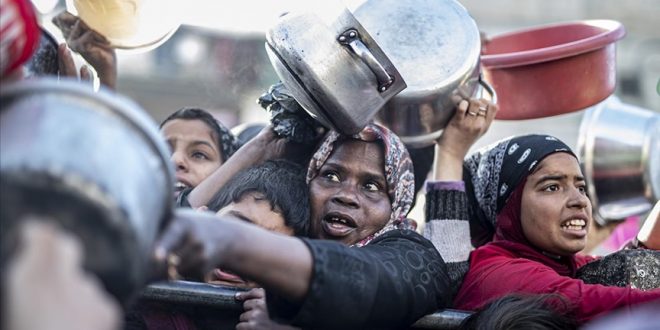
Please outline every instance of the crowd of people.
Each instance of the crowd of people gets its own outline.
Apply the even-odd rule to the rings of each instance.
[[[374,122],[351,137],[328,128],[306,150],[266,125],[239,136],[203,109],[191,107],[176,110],[159,125],[161,136],[171,150],[171,165],[175,175],[172,218],[164,225],[153,249],[153,273],[146,277],[156,280],[186,280],[241,288],[235,297],[245,307],[236,325],[237,329],[321,328],[334,329],[405,329],[425,315],[448,308],[475,312],[460,325],[466,329],[568,329],[588,325],[597,330],[600,316],[660,304],[660,289],[606,285],[607,281],[585,283],[579,276],[580,268],[600,258],[582,254],[593,219],[592,206],[578,156],[565,143],[550,135],[515,135],[470,154],[473,144],[488,131],[499,108],[491,100],[456,95],[454,114],[433,147],[411,151],[389,128]],[[54,220],[26,217],[17,248],[2,248],[3,325],[9,329],[63,328],[98,329],[155,329],[197,329],[193,318],[178,310],[140,306],[138,299],[123,307],[80,264],[81,245]],[[79,53],[95,70],[105,91],[117,88],[116,54],[108,42],[76,17],[66,13],[55,19],[68,43],[57,46],[58,60],[52,70],[62,79],[90,79],[89,69],[75,70],[69,49]],[[11,35],[3,32],[2,87],[28,79],[41,79],[48,73],[26,76],[22,68],[35,56],[39,32],[27,1],[1,0],[3,14],[14,9],[25,30]],[[408,215],[421,189],[426,194],[424,219],[410,219]],[[40,270],[54,274],[48,288],[24,282]],[[657,247],[650,240],[633,246],[657,259]],[[42,303],[33,306],[23,289],[33,287],[32,294]],[[5,47],[19,38],[23,48]],[[72,303],[61,304],[57,297]]]

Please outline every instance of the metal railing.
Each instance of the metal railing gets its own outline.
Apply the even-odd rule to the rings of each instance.
[[[242,289],[204,283],[181,281],[172,281],[152,284],[142,291],[139,297],[141,301],[155,302],[168,305],[172,308],[186,310],[194,309],[217,319],[216,321],[225,324],[238,323],[238,316],[242,311],[242,303],[235,300],[234,295]],[[471,314],[470,312],[450,309],[446,309],[425,316],[418,320],[411,328],[416,329],[456,329],[465,318]]]

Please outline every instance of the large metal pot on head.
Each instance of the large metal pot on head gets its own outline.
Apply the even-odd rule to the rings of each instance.
[[[389,101],[377,115],[377,120],[389,127],[409,146],[422,147],[434,143],[454,113],[455,105],[452,100],[452,94],[459,93],[465,96],[474,96],[478,94],[480,82],[489,91],[492,100],[496,102],[495,92],[480,76],[480,67],[479,63],[481,46],[479,29],[467,11],[457,0],[418,0],[408,1],[386,0],[367,0],[358,4],[353,10],[356,17],[392,61],[407,83],[408,87]]]
[[[169,152],[155,122],[136,104],[116,94],[102,91],[95,93],[91,88],[76,81],[45,80],[27,80],[18,84],[4,86],[0,92],[0,198],[3,202],[0,217],[2,228],[2,254],[5,259],[15,246],[16,232],[19,222],[27,215],[35,215],[58,222],[65,229],[75,234],[82,242],[85,252],[84,267],[99,277],[106,289],[125,304],[145,283],[152,268],[149,261],[157,235],[169,219],[172,211],[174,174],[169,159]]]
[[[292,95],[310,115],[326,127],[348,134],[354,134],[360,131],[389,99],[405,88],[406,84],[388,58],[374,41],[372,37],[343,5],[337,2],[330,1],[321,3],[314,3],[313,8],[285,14],[267,33],[266,49],[270,60],[277,74]]]
[[[660,117],[658,113],[621,102],[615,96],[611,97],[586,111],[582,119],[577,146],[580,157],[583,163],[583,169],[589,185],[589,192],[592,202],[596,221],[601,224],[635,215],[640,215],[650,210],[660,198]]]

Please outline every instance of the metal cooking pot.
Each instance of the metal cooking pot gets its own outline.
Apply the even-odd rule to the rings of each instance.
[[[309,114],[326,127],[348,134],[354,134],[360,131],[386,102],[406,87],[406,83],[387,57],[374,41],[372,37],[343,5],[331,1],[322,3],[314,3],[314,7],[306,11],[286,13],[267,33],[266,49],[270,60],[277,74],[293,96]]]
[[[635,215],[639,215],[649,211],[660,198],[660,115],[651,111],[623,103],[613,96],[587,110],[582,120],[577,144],[585,175],[589,183],[589,191],[593,206],[596,221],[601,224]]]
[[[354,16],[370,34],[400,72],[408,87],[389,101],[377,115],[377,120],[391,129],[409,146],[420,147],[432,144],[440,135],[454,112],[455,106],[451,99],[452,93],[460,93],[465,96],[477,96],[479,82],[489,91],[492,100],[496,102],[495,91],[480,78],[480,58],[481,42],[478,27],[467,11],[457,0],[413,0],[409,1],[387,0],[366,0],[353,7]]]
[[[35,79],[3,87],[0,93],[0,163],[2,211],[2,244],[4,257],[16,236],[17,221],[27,214],[34,214],[53,219],[80,238],[84,246],[86,269],[97,275],[108,290],[124,304],[146,283],[152,249],[157,235],[171,217],[174,176],[167,147],[154,121],[136,104],[116,94],[102,91],[96,93],[89,87],[78,82]]]

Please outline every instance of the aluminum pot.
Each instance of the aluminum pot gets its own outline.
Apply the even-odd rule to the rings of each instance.
[[[477,96],[480,81],[487,89],[495,102],[494,90],[480,78],[480,57],[481,43],[479,30],[475,22],[464,7],[456,0],[416,0],[408,1],[386,0],[368,0],[358,4],[352,9],[355,16],[370,34],[400,72],[408,87],[389,101],[377,115],[376,119],[400,136],[403,142],[412,147],[422,147],[432,144],[439,136],[456,109],[451,94],[460,93],[464,96]]]
[[[623,103],[614,95],[603,102],[587,110],[582,119],[577,146],[580,157],[583,163],[583,170],[589,184],[589,191],[593,206],[596,221],[601,224],[635,215],[640,215],[650,210],[660,198],[660,114],[651,111]]]
[[[3,255],[8,251],[19,221],[24,215],[35,214],[55,221],[81,239],[85,252],[84,267],[98,276],[108,291],[124,304],[145,284],[151,267],[150,263],[153,245],[157,235],[171,217],[173,202],[174,171],[169,160],[169,152],[155,122],[136,104],[116,94],[102,91],[95,93],[91,88],[76,81],[39,80],[35,79],[3,87],[0,93],[0,168],[1,182]]]
[[[266,51],[277,74],[292,95],[310,115],[326,127],[348,134],[354,134],[360,131],[374,116],[377,111],[391,98],[407,86],[394,66],[368,33],[349,11],[341,4],[330,1],[322,3],[314,3],[314,8],[288,13],[281,17],[277,23],[267,31]]]

